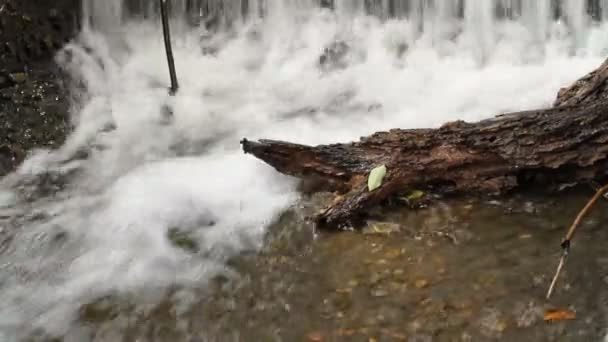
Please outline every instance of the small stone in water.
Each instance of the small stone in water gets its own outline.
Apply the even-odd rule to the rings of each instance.
[[[415,287],[419,289],[420,289],[428,287],[429,283],[427,280],[423,279],[420,279],[415,282]]]
[[[389,294],[387,290],[383,289],[372,289],[371,292],[372,297],[385,297]]]

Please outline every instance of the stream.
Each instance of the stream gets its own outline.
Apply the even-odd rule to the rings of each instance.
[[[502,197],[437,197],[419,209],[396,203],[373,209],[362,231],[320,232],[306,219],[332,200],[332,193],[305,194],[297,181],[242,153],[239,142],[243,137],[286,140],[306,144],[347,142],[383,129],[436,127],[451,120],[476,121],[506,112],[551,106],[558,91],[601,64],[608,53],[608,1],[549,0],[343,1],[289,0],[171,1],[172,35],[180,90],[174,97],[168,94],[169,79],[158,10],[153,1],[117,0],[83,0],[83,31],[56,56],[57,63],[70,75],[72,132],[61,148],[34,150],[17,170],[0,181],[0,341],[585,341],[608,341],[608,254],[602,241],[608,240],[606,201],[601,202],[581,228],[551,302],[543,299],[560,256],[560,238],[594,190],[590,187],[579,187],[550,195],[536,188]],[[573,320],[546,322],[544,313],[555,308],[576,314]]]

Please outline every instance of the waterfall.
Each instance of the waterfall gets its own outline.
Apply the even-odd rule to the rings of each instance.
[[[477,59],[483,63],[486,59],[494,39],[494,20],[493,11],[494,9],[492,1],[482,0],[470,0],[466,2],[465,9],[465,25],[467,33],[473,38],[474,38],[477,49],[475,49]]]
[[[124,13],[125,3],[122,1],[113,0],[107,1],[83,0],[83,23],[85,27],[91,27],[99,30],[108,31],[117,28],[121,26]]]
[[[340,20],[343,32],[348,32],[354,18],[369,15],[375,16],[382,20],[395,19],[406,20],[413,39],[430,36],[434,46],[442,46],[443,42],[457,38],[460,33],[464,34],[478,60],[483,62],[493,50],[495,43],[501,36],[501,25],[506,22],[517,24],[529,33],[521,38],[530,44],[530,50],[543,55],[547,43],[552,39],[563,40],[573,54],[588,46],[589,30],[595,21],[608,22],[608,0],[385,0],[170,0],[170,11],[174,20],[181,20],[191,25],[201,25],[214,31],[238,27],[260,19],[267,23],[268,31],[272,31],[279,27],[290,30],[298,28],[297,23],[320,7],[332,9]],[[84,23],[106,33],[118,32],[123,21],[133,17],[158,19],[159,13],[158,1],[130,0],[83,0]],[[554,23],[559,23],[559,30],[550,30]],[[552,36],[559,33],[559,37]]]
[[[586,8],[586,2],[579,0],[565,0],[563,5],[564,9],[564,16],[567,21],[569,27],[571,31],[574,41],[574,47],[578,48],[585,45],[584,38],[588,20]]]
[[[446,0],[442,1],[437,1],[435,4],[436,8],[435,9],[436,14],[433,16],[434,38],[436,43],[450,38],[457,27],[457,19],[459,15],[459,0]]]

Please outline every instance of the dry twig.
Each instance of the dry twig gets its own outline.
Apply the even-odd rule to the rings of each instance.
[[[604,195],[608,194],[608,184],[598,190],[594,196],[591,199],[579,213],[567,233],[561,244],[563,251],[561,258],[551,284],[547,293],[546,299],[549,299],[553,291],[558,278],[564,265],[566,259],[568,255],[570,248],[571,242],[580,224],[584,218],[595,205]]]

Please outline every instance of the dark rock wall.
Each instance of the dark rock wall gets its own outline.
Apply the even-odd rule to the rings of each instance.
[[[31,151],[37,148],[53,148],[62,144],[70,129],[68,92],[63,83],[64,78],[59,67],[54,62],[55,52],[74,36],[78,29],[80,14],[80,0],[0,0],[0,177],[11,171],[24,160]]]
[[[12,71],[21,70],[26,66],[42,61],[46,61],[53,56],[56,50],[72,37],[77,30],[80,16],[80,0],[0,0],[0,41],[2,45],[0,49],[0,57],[1,69]]]

